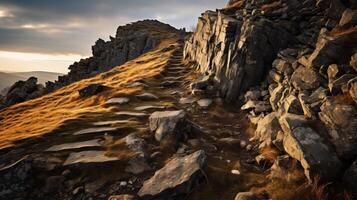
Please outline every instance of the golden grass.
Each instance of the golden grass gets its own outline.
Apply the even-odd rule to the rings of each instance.
[[[138,92],[143,88],[128,88],[124,87],[126,84],[144,79],[150,78],[160,74],[174,50],[166,52],[159,51],[161,48],[177,42],[177,38],[173,37],[165,40],[159,45],[158,50],[150,52],[134,60],[130,61],[107,72],[103,73],[91,78],[79,81],[64,87],[54,92],[39,98],[15,105],[5,109],[0,112],[0,119],[3,118],[0,122],[0,149],[13,146],[17,141],[40,136],[52,132],[57,129],[67,121],[77,119],[87,113],[99,113],[110,112],[109,108],[105,108],[104,104],[109,98],[125,95],[130,95]],[[92,84],[101,84],[109,87],[112,89],[88,98],[79,98],[78,90]]]

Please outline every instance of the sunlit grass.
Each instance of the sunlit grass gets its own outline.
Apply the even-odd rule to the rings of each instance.
[[[62,88],[45,96],[9,107],[0,112],[0,128],[0,149],[13,146],[16,141],[27,139],[33,137],[37,137],[52,132],[62,125],[67,121],[74,120],[79,118],[87,113],[101,113],[110,112],[110,108],[106,108],[104,105],[107,100],[113,97],[135,94],[144,88],[125,88],[126,84],[153,77],[159,75],[162,71],[173,51],[163,52],[159,49],[165,47],[176,42],[174,37],[164,41],[159,45],[158,50],[150,52],[134,60],[130,61],[107,72],[88,79],[82,80]],[[87,98],[80,98],[77,91],[91,84],[101,84],[110,87],[111,89],[94,96]]]

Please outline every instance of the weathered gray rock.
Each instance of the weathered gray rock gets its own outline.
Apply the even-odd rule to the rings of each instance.
[[[150,127],[151,131],[155,132],[155,137],[157,141],[170,140],[176,141],[185,138],[184,134],[185,134],[183,130],[187,129],[188,123],[186,119],[186,114],[183,110],[179,110],[177,111],[171,111],[155,112],[151,115],[149,119]]]
[[[148,114],[141,112],[132,112],[126,111],[123,111],[115,113],[118,117],[130,117],[143,118],[148,117]]]
[[[125,104],[129,102],[130,100],[130,99],[126,97],[123,97],[119,98],[114,98],[110,99],[105,103],[108,104]]]
[[[197,101],[197,103],[200,107],[204,108],[208,108],[213,102],[213,100],[211,99],[201,99]]]
[[[340,103],[335,102],[332,100],[327,100],[321,107],[321,111],[319,114],[321,120],[326,126],[331,137],[331,141],[334,145],[339,156],[340,156],[346,159],[354,159],[357,155],[357,137],[356,133],[357,127],[357,110],[355,105],[351,105]]]
[[[331,64],[338,63],[342,60],[349,60],[354,53],[354,49],[357,45],[356,36],[354,32],[347,32],[344,34],[339,35],[334,37],[329,35],[327,29],[322,29],[319,36],[318,40],[316,44],[316,49],[309,58],[309,62],[310,62],[312,67],[316,68],[320,68],[322,66],[328,66]]]
[[[69,143],[58,145],[53,146],[47,149],[46,151],[55,151],[70,150],[83,148],[92,147],[101,147],[100,141],[99,139],[95,139],[93,140],[85,141],[83,142]]]
[[[292,85],[298,90],[314,90],[316,89],[324,83],[321,77],[318,73],[314,71],[314,69],[304,67],[300,66],[300,67],[296,69],[292,75],[291,80]]]
[[[174,158],[161,169],[156,172],[153,177],[148,180],[144,182],[143,186],[137,194],[143,199],[176,199],[185,196],[191,192],[194,187],[198,184],[203,176],[203,169],[206,163],[206,156],[205,152],[201,150],[187,156],[183,157]]]
[[[106,156],[106,153],[108,152],[102,151],[83,151],[81,152],[71,153],[63,164],[65,166],[77,164],[81,164],[100,163],[105,163],[117,161],[120,159],[116,157],[110,157]]]
[[[89,128],[74,132],[73,135],[80,135],[89,134],[104,133],[113,132],[117,131],[117,128],[111,127],[96,127],[94,128]]]
[[[279,117],[278,113],[274,112],[272,112],[260,120],[259,120],[255,134],[254,139],[258,139],[261,143],[260,147],[262,148],[271,146],[273,140],[275,140],[278,133],[281,129],[278,117]]]
[[[192,104],[196,102],[196,99],[191,97],[187,97],[189,98],[180,98],[179,103],[182,104]]]
[[[100,93],[108,89],[109,89],[109,87],[98,84],[91,84],[83,88],[78,91],[80,96],[81,97],[83,98],[88,97],[99,94]]]
[[[133,157],[129,158],[128,164],[125,169],[126,172],[134,174],[140,174],[146,171],[152,170],[148,163],[147,158],[148,154],[147,156],[145,149],[146,147],[146,143],[144,139],[138,137],[135,133],[129,135],[122,139],[122,140],[129,149],[132,150],[135,154]]]
[[[165,106],[157,106],[153,105],[149,105],[147,106],[141,106],[134,108],[134,110],[139,111],[155,110],[161,110],[165,109]]]
[[[138,99],[146,101],[155,100],[156,100],[160,98],[155,95],[150,93],[142,93],[144,94],[136,95],[136,96]]]
[[[312,181],[314,177],[319,176],[322,181],[328,181],[336,179],[339,175],[341,171],[342,165],[336,154],[330,151],[328,147],[325,144],[322,138],[313,130],[308,126],[307,121],[303,116],[299,116],[291,114],[285,114],[279,120],[282,127],[285,133],[284,141],[283,143],[285,151],[292,157],[300,161],[301,164],[305,171],[305,174],[309,181]]]
[[[291,95],[287,97],[284,102],[284,110],[285,112],[300,115],[304,115],[304,111],[302,106],[299,100],[296,96],[292,95]]]

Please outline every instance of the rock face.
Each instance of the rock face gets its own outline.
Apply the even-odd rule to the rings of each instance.
[[[356,33],[353,27],[356,23],[356,17],[355,10],[345,9],[345,5],[338,1],[326,0],[317,2],[313,0],[293,2],[247,1],[235,0],[228,3],[226,8],[215,11],[207,11],[199,18],[196,31],[185,44],[184,54],[185,58],[196,62],[201,71],[208,74],[213,74],[223,96],[230,101],[234,101],[244,92],[251,87],[259,84],[266,76],[273,63],[278,66],[277,70],[269,71],[274,81],[279,82],[283,75],[290,75],[297,68],[291,64],[298,60],[306,67],[313,67],[318,72],[321,67],[336,63],[349,61],[351,55],[355,52],[356,42]],[[313,70],[300,67],[293,76],[295,86],[300,89],[314,89],[323,83],[322,77]],[[334,31],[330,32],[333,27]]]
[[[30,77],[28,80],[24,81],[19,81],[12,85],[8,91],[5,97],[3,97],[3,102],[0,101],[0,107],[1,109],[1,103],[3,107],[5,107],[18,103],[31,99],[35,98],[41,95],[44,89],[42,85],[41,84],[37,84],[38,80],[38,79],[34,77]]]
[[[207,11],[200,18],[197,26],[197,30],[186,44],[184,54],[186,58],[196,61],[199,65],[199,69],[203,72],[215,74],[218,83],[222,94],[228,100],[235,100],[241,92],[256,84],[260,81],[267,70],[268,65],[272,63],[279,49],[286,47],[291,40],[290,33],[278,24],[263,18],[257,18],[243,19],[243,10],[236,11],[236,13],[224,10],[221,10],[217,12]]]
[[[204,151],[201,150],[194,153],[184,157],[175,158],[168,163],[161,169],[157,171],[153,177],[148,180],[144,182],[143,186],[137,194],[143,199],[179,199],[191,192],[194,186],[198,184],[203,176],[203,169],[206,163],[206,155]]]
[[[357,110],[356,106],[357,33],[356,3],[349,1],[332,0],[280,1],[255,1],[231,0],[224,9],[204,12],[198,20],[197,29],[185,44],[184,57],[189,60],[207,77],[202,88],[195,85],[195,89],[207,90],[207,85],[214,85],[226,100],[235,102],[243,100],[241,109],[247,112],[251,122],[258,125],[254,139],[259,141],[258,147],[265,147],[273,144],[281,151],[299,161],[305,170],[306,177],[311,180],[316,175],[327,181],[334,180],[342,174],[342,165],[348,165],[356,159],[356,129]]]

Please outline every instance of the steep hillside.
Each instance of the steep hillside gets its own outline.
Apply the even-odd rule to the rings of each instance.
[[[137,81],[157,75],[159,75],[162,68],[167,62],[171,52],[162,52],[158,50],[142,56],[137,60],[129,62],[110,71],[91,78],[76,82],[60,89],[52,93],[36,99],[7,108],[1,111],[0,116],[0,149],[14,145],[17,141],[43,135],[57,129],[67,121],[78,118],[88,113],[103,112],[108,112],[103,105],[107,99],[123,94],[129,94],[137,92],[138,88],[127,88],[123,87],[125,84]],[[80,98],[78,92],[81,89],[91,84],[101,84],[111,88],[99,96],[95,96],[88,98]],[[165,40],[158,46],[167,44],[168,41],[172,42],[176,37]]]
[[[34,90],[28,90],[27,88],[19,87],[17,86],[25,85],[21,83],[16,85],[17,89],[3,98],[2,102],[0,98],[0,109],[14,104],[38,97],[49,93],[57,89],[83,79],[88,78],[109,70],[126,62],[136,58],[143,54],[152,50],[158,46],[163,41],[179,35],[185,36],[185,31],[177,29],[167,24],[162,23],[156,20],[144,20],[118,27],[115,38],[110,36],[110,41],[105,41],[102,39],[98,39],[92,49],[92,56],[81,60],[69,66],[69,73],[65,75],[57,77],[52,81],[46,82],[45,87],[39,87]],[[43,75],[48,76],[48,74],[38,73],[33,76],[38,78],[39,83],[42,83],[43,79]]]

